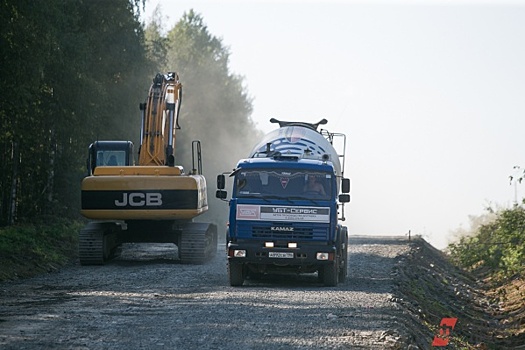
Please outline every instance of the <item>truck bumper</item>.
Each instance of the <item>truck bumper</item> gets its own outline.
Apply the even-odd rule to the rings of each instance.
[[[298,242],[296,247],[289,247],[287,243],[272,247],[270,246],[265,246],[265,242],[229,242],[227,247],[228,251],[228,259],[230,263],[280,266],[297,267],[317,266],[329,264],[333,264],[336,253],[336,249],[334,245],[318,243],[304,243]]]

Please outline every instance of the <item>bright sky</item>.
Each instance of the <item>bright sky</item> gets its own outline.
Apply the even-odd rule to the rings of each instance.
[[[378,234],[383,235],[420,234],[438,248],[445,248],[452,230],[469,227],[469,215],[481,215],[488,204],[511,207],[517,190],[519,200],[525,194],[524,185],[510,186],[509,175],[515,174],[514,165],[525,166],[525,1],[324,1],[262,0],[214,1],[147,0],[146,17],[159,2],[166,17],[165,24],[170,28],[179,20],[184,12],[193,9],[202,16],[211,34],[222,39],[231,52],[230,70],[244,77],[247,89],[254,100],[253,119],[264,132],[276,127],[267,121],[271,118],[316,122],[323,118],[329,120],[326,129],[347,134],[347,157],[345,174],[352,182],[352,201],[346,208],[347,225],[351,234]]]

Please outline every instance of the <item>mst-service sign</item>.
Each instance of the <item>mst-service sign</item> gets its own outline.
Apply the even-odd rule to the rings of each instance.
[[[292,206],[242,205],[237,205],[236,220],[248,220],[271,221],[292,221],[315,222],[319,222],[328,223],[330,219],[330,208],[322,207],[298,207]]]

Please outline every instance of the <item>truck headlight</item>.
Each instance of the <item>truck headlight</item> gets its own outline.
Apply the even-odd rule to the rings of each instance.
[[[316,258],[317,260],[321,260],[325,261],[329,260],[329,253],[325,252],[317,252],[316,254]]]
[[[265,242],[264,246],[267,248],[273,248],[274,246],[274,242]]]
[[[297,243],[295,242],[289,242],[288,244],[288,248],[297,248]]]
[[[246,257],[246,250],[234,250],[233,252],[233,256],[235,257],[239,257],[242,258]]]

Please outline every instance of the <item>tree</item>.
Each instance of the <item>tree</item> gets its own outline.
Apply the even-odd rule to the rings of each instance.
[[[1,0],[0,5],[0,42],[2,46],[0,92],[2,96],[0,108],[0,159],[6,171],[0,174],[1,195],[0,206],[0,224],[12,223],[16,219],[24,221],[43,214],[75,216],[79,211],[80,181],[84,172],[87,147],[94,140],[104,138],[130,139],[137,137],[140,123],[138,104],[144,97],[144,87],[149,66],[145,54],[143,31],[138,15],[142,0],[89,1],[81,2],[54,0],[43,2],[24,0]],[[130,122],[138,128],[129,128]]]
[[[461,237],[458,242],[449,245],[448,249],[452,257],[460,266],[471,269],[477,269],[482,268],[490,273],[498,273],[504,276],[510,276],[524,272],[525,264],[525,209],[520,206],[515,206],[510,209],[501,209],[495,215],[491,215],[492,220],[485,222],[477,227],[473,234]]]
[[[147,55],[148,59],[158,71],[164,71],[167,64],[167,60],[168,42],[166,36],[162,36],[163,22],[162,11],[160,5],[157,5],[152,16],[151,21],[145,30],[145,42],[147,49]],[[154,70],[152,74],[156,73]]]
[[[207,140],[207,145],[202,146],[209,151],[207,156],[208,164],[213,163],[213,169],[228,169],[234,166],[237,160],[247,155],[258,132],[250,116],[252,111],[252,101],[243,85],[243,78],[229,71],[229,52],[219,39],[210,34],[201,17],[190,9],[168,34],[168,66],[178,71],[184,86],[184,98],[183,107],[180,123],[183,128],[178,137],[182,154],[186,160],[189,153],[188,145],[191,139],[197,138],[203,140]]]
[[[157,48],[157,53],[167,52],[166,65],[159,67],[163,71],[175,71],[179,74],[183,87],[183,98],[179,123],[181,127],[176,136],[176,162],[183,165],[186,169],[191,168],[191,140],[202,140],[204,174],[208,181],[208,195],[210,206],[208,217],[220,223],[226,221],[226,211],[227,207],[214,198],[214,185],[216,175],[233,169],[238,159],[246,157],[253,145],[253,141],[261,136],[250,116],[252,111],[252,102],[240,76],[229,71],[229,52],[219,39],[210,33],[201,16],[190,9],[168,33],[166,41],[160,40],[160,24],[151,23],[145,31],[152,30],[156,39],[157,46],[150,42],[147,46]],[[158,47],[158,43],[165,45],[164,49]]]

